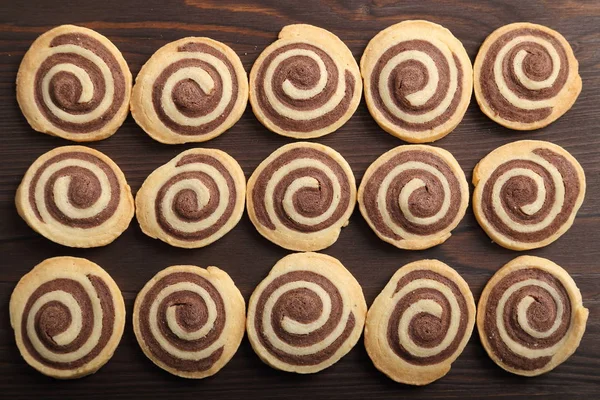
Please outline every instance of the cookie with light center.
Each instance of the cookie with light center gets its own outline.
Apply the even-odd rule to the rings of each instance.
[[[403,249],[425,249],[444,242],[451,236],[451,232],[464,216],[469,200],[468,184],[463,171],[452,154],[443,149],[425,145],[398,146],[385,153],[369,166],[361,182],[358,192],[358,201],[361,213],[375,233],[383,240]]]
[[[248,99],[248,79],[240,59],[232,49],[223,43],[205,37],[188,37],[168,44],[157,50],[141,69],[133,89],[131,103],[131,112],[136,121],[151,137],[160,142],[170,144],[190,142],[203,142],[220,135],[236,123],[244,112]]]
[[[54,242],[71,247],[98,247],[111,243],[128,227],[134,213],[134,203],[130,188],[121,170],[110,158],[96,150],[82,146],[65,146],[56,148],[39,157],[27,170],[17,191],[15,201],[18,213],[32,229]]]
[[[262,52],[256,61],[250,73],[250,101],[254,114],[270,130],[281,135],[296,138],[316,138],[333,132],[342,126],[352,116],[359,104],[362,91],[362,83],[358,66],[350,50],[338,37],[326,30],[311,25],[297,24],[285,26],[279,34],[279,38]]]
[[[545,246],[555,241],[569,229],[572,224],[585,196],[586,184],[584,171],[575,158],[560,146],[548,142],[531,140],[514,142],[500,147],[483,158],[474,169],[473,182],[475,189],[473,196],[473,206],[475,215],[480,225],[494,241],[504,247],[515,250],[527,250]]]
[[[474,83],[475,95],[481,109],[489,118],[508,128],[518,130],[532,130],[546,126],[560,117],[571,108],[581,91],[582,83],[578,70],[578,62],[570,45],[561,34],[545,26],[528,23],[513,23],[499,28],[486,38],[479,51],[474,64]]]
[[[366,349],[375,366],[392,379],[398,382],[415,385],[425,385],[443,377],[450,371],[452,363],[460,356],[470,337],[475,323],[476,308],[473,297],[468,285],[456,271],[447,265],[437,260],[422,260],[405,265],[398,270],[375,300],[368,312],[365,328],[365,343]]]
[[[509,262],[494,274],[484,288],[478,305],[477,324],[482,344],[493,361],[508,372],[525,376],[536,376],[550,371],[568,359],[576,350],[584,333],[589,311],[583,307],[581,294],[574,281],[564,269],[551,261],[543,258],[530,256],[521,256]]]
[[[10,298],[10,321],[15,333],[16,342],[21,354],[27,363],[43,374],[60,379],[70,379],[82,377],[94,373],[110,359],[119,343],[124,329],[125,315],[124,302],[120,291],[113,279],[98,265],[86,259],[70,257],[57,257],[47,259],[36,266],[18,282]]]
[[[395,24],[378,33],[368,44],[361,59],[361,72],[364,82],[366,103],[371,114],[375,120],[385,131],[407,142],[416,143],[432,142],[445,136],[455,129],[462,119],[470,101],[473,86],[471,62],[461,42],[447,29],[437,24],[420,20],[412,20]]]
[[[296,253],[287,256],[277,262],[266,278],[257,287],[249,300],[247,323],[247,334],[253,349],[264,362],[274,368],[289,372],[305,374],[318,372],[334,364],[352,349],[362,333],[367,309],[361,287],[349,271],[335,258],[320,253]]]
[[[337,239],[342,228],[347,225],[356,201],[356,189],[355,178],[349,165],[341,155],[331,148],[320,144],[305,142],[297,142],[283,146],[274,152],[258,166],[248,181],[247,206],[249,217],[261,235],[278,245],[290,250],[311,251],[323,249],[333,244]]]
[[[33,129],[40,132],[79,142],[101,140],[114,134],[124,121],[128,113],[132,82],[132,77],[127,64],[119,50],[105,37],[91,29],[70,25],[62,25],[43,34],[34,41],[22,60],[17,76],[17,99],[22,112]]]
[[[142,231],[148,236],[159,239],[174,246],[186,248],[194,248],[203,247],[214,242],[230,231],[239,221],[243,213],[246,185],[244,174],[237,161],[221,150],[195,148],[183,152],[167,163],[153,171],[144,182],[136,196],[136,215]]]
[[[161,271],[150,280],[139,293],[134,304],[133,319],[133,328],[139,344],[146,356],[159,367],[175,375],[186,378],[200,379],[213,375],[225,366],[237,351],[245,331],[245,303],[241,294],[228,274],[216,267],[203,268],[186,265],[170,266]]]

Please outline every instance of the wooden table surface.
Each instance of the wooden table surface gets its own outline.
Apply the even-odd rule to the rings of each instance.
[[[0,12],[0,397],[63,398],[85,395],[89,399],[122,398],[300,398],[484,398],[600,398],[600,102],[600,1],[468,1],[314,0],[193,0],[1,1]],[[374,368],[361,340],[351,352],[332,367],[314,375],[302,376],[273,370],[261,362],[245,339],[231,362],[216,376],[198,382],[177,378],[152,365],[137,345],[129,318],[121,343],[112,359],[97,374],[75,381],[57,381],[39,374],[23,361],[15,344],[8,313],[9,297],[17,281],[35,265],[47,257],[67,255],[89,258],[106,269],[122,289],[129,316],[138,290],[158,271],[172,264],[216,265],[229,272],[246,299],[278,259],[289,253],[259,236],[245,214],[237,227],[218,242],[199,250],[176,249],[144,235],[135,220],[117,241],[100,249],[73,249],[54,244],[32,231],[17,214],[13,201],[17,186],[29,165],[44,152],[70,142],[34,132],[21,114],[15,98],[15,77],[22,57],[36,36],[55,26],[70,23],[93,28],[108,37],[122,51],[134,76],[154,51],[166,43],[187,36],[206,36],[225,42],[239,54],[247,71],[261,52],[287,23],[310,23],[327,29],[338,35],[359,59],[368,41],[383,28],[406,19],[427,19],[446,26],[461,40],[473,61],[484,38],[499,26],[520,20],[544,24],[562,33],[572,45],[579,63],[584,88],[574,107],[555,123],[541,130],[522,133],[505,129],[484,116],[473,100],[458,129],[435,144],[452,152],[470,178],[476,162],[496,147],[520,139],[546,139],[567,148],[585,168],[588,185],[586,197],[573,226],[560,240],[545,248],[525,253],[551,259],[568,270],[582,291],[584,305],[591,310],[586,332],[577,353],[552,372],[536,378],[522,378],[503,371],[487,357],[476,332],[446,377],[426,387],[416,388],[394,383]],[[402,251],[377,239],[357,210],[337,242],[323,252],[339,258],[361,283],[369,306],[399,266],[423,258],[437,258],[453,267],[467,280],[477,301],[486,282],[499,267],[520,254],[492,243],[477,223],[470,208],[448,242],[426,251]],[[135,194],[149,172],[194,145],[165,146],[149,138],[130,116],[113,137],[89,145],[107,154],[122,168]],[[381,130],[371,118],[363,101],[354,116],[339,131],[315,141],[335,148],[346,157],[359,182],[369,164],[382,153],[404,143]],[[225,134],[200,146],[225,150],[239,161],[247,177],[264,158],[281,145],[292,141],[268,131],[255,119],[249,107],[239,122]]]

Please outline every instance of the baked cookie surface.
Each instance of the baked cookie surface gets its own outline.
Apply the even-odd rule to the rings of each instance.
[[[421,20],[409,20],[391,26],[378,33],[368,44],[361,59],[361,72],[364,82],[366,103],[371,114],[377,123],[387,132],[407,142],[416,143],[432,142],[446,136],[461,122],[469,103],[473,86],[471,62],[461,42],[453,36],[449,30],[437,24]]]
[[[111,243],[128,227],[134,213],[134,203],[130,188],[120,168],[108,157],[99,151],[83,146],[62,146],[54,149],[40,156],[27,170],[17,191],[15,201],[18,213],[32,229],[54,242],[71,247],[98,247]]]
[[[250,101],[254,114],[270,130],[281,135],[301,139],[316,138],[333,132],[342,126],[354,113],[360,101],[362,90],[362,83],[358,66],[350,50],[338,37],[326,30],[311,25],[297,24],[285,26],[279,34],[279,38],[262,52],[256,61],[250,73]]]
[[[451,365],[462,352],[470,337],[475,323],[476,308],[473,297],[468,285],[456,271],[440,261],[434,260],[420,260],[401,267],[394,275],[373,303],[368,312],[365,328],[365,346],[370,357],[377,368],[395,381],[415,385],[426,385],[444,376],[450,371]]]
[[[296,253],[287,256],[277,262],[266,278],[257,286],[250,299],[248,307],[247,328],[248,337],[254,350],[263,361],[272,367],[286,371],[305,374],[319,372],[335,363],[353,348],[362,333],[367,309],[361,287],[349,271],[335,258],[320,253]]]
[[[215,267],[202,268],[188,265],[170,266],[161,271],[150,280],[139,293],[135,302],[133,314],[133,328],[139,344],[146,356],[159,367],[175,375],[186,378],[200,379],[213,375],[226,365],[238,349],[245,330],[245,303],[241,294],[228,274]]]
[[[473,183],[475,187],[473,198],[473,209],[478,222],[492,240],[504,247],[515,250],[527,250],[545,246],[555,241],[570,228],[583,201],[586,189],[586,181],[583,169],[574,157],[561,147],[549,142],[529,140],[513,142],[500,147],[490,153],[477,164],[473,173]]]
[[[114,134],[124,121],[128,113],[132,82],[132,77],[127,64],[119,50],[107,38],[92,30],[72,25],[62,25],[44,33],[34,41],[22,60],[17,76],[17,99],[22,112],[33,129],[40,132],[79,142],[101,140]]]
[[[183,152],[167,163],[158,168],[149,175],[136,195],[136,215],[142,231],[150,237],[157,238],[176,247],[191,248],[203,247],[214,242],[234,228],[243,214],[246,185],[244,174],[236,160],[221,150],[212,149],[195,148]]]
[[[170,144],[193,142],[204,142],[222,134],[239,120],[246,107],[248,99],[248,79],[240,59],[232,49],[223,43],[205,37],[188,37],[170,43],[157,50],[142,68],[136,79],[131,98],[131,112],[136,121],[151,137],[160,142]]]
[[[511,373],[526,376],[536,376],[550,371],[563,362],[575,352],[584,333],[589,311],[583,307],[581,294],[574,281],[566,271],[551,261],[543,258],[530,256],[520,256],[503,266],[487,283],[482,293],[478,306],[477,324],[481,341],[488,354],[496,364]]]
[[[256,169],[248,181],[247,200],[247,208],[250,219],[260,234],[274,243],[287,249],[301,251],[312,251],[324,249],[336,242],[342,228],[347,225],[356,203],[356,184],[351,168],[342,156],[332,148],[315,143],[297,142],[280,147],[262,162]]]
[[[364,175],[358,190],[358,202],[361,213],[375,233],[383,240],[403,249],[425,249],[444,242],[451,236],[451,230],[455,228],[464,216],[469,200],[469,188],[463,171],[452,154],[443,149],[425,145],[409,145],[397,147],[385,153],[371,164]]]
[[[528,23],[513,23],[499,28],[487,37],[480,49],[474,64],[474,89],[476,98],[482,111],[494,121],[508,128],[518,130],[531,130],[543,127],[553,122],[570,109],[576,100],[582,88],[582,82],[578,70],[578,63],[569,44],[561,34],[545,26]]]
[[[94,373],[110,359],[119,343],[124,329],[125,317],[125,307],[121,292],[113,280],[100,266],[86,259],[70,257],[53,257],[45,260],[35,267],[19,281],[11,296],[10,303],[10,321],[15,333],[16,342],[21,354],[27,363],[43,374],[60,379],[70,379],[82,377]]]

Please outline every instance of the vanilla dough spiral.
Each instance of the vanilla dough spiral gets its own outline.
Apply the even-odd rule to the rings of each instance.
[[[53,377],[63,379],[77,378],[94,373],[111,358],[122,336],[125,318],[125,309],[121,292],[112,279],[101,267],[85,259],[70,257],[56,257],[44,260],[21,279],[13,292],[10,302],[10,317],[17,344],[25,361],[40,372]]]
[[[34,130],[79,142],[101,140],[114,134],[128,114],[132,81],[132,77],[126,62],[117,48],[105,37],[90,29],[71,25],[63,25],[46,32],[35,41],[23,58],[17,76],[17,99],[24,115]]]

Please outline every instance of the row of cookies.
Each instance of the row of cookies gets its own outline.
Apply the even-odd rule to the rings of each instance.
[[[221,150],[196,148],[185,151],[150,174],[137,193],[135,203],[124,175],[117,165],[104,154],[84,146],[59,147],[39,157],[27,171],[17,191],[16,204],[18,212],[33,229],[55,242],[72,247],[97,247],[110,243],[127,228],[135,212],[143,233],[178,247],[196,248],[205,246],[217,240],[234,228],[242,216],[245,203],[250,219],[262,236],[280,246],[294,251],[317,251],[333,245],[348,222],[357,201],[362,214],[375,233],[383,240],[403,249],[425,249],[444,242],[464,216],[469,200],[469,187],[463,171],[451,152],[429,145],[403,145],[386,152],[369,166],[357,191],[353,171],[341,154],[324,145],[307,142],[296,142],[281,147],[260,163],[246,184],[244,173],[236,160]],[[525,250],[545,246],[559,238],[572,224],[585,195],[586,184],[583,170],[575,158],[558,145],[541,141],[519,141],[499,147],[481,160],[473,172],[473,208],[480,225],[495,242],[510,249]]]
[[[249,100],[256,116],[267,128],[281,135],[304,139],[319,137],[337,130],[352,116],[358,106],[363,90],[369,111],[384,130],[408,142],[421,143],[437,140],[451,132],[463,118],[473,91],[483,112],[497,122],[512,129],[527,130],[543,127],[560,117],[572,106],[581,90],[577,61],[569,44],[559,33],[543,26],[525,23],[510,24],[495,30],[483,43],[473,66],[463,46],[445,27],[426,21],[404,21],[379,32],[367,45],[359,66],[347,46],[336,36],[326,30],[309,25],[290,25],[283,28],[277,41],[267,47],[256,60],[248,78],[238,55],[225,44],[206,38],[185,38],[168,44],[159,49],[142,68],[132,89],[132,76],[122,54],[107,38],[89,29],[68,25],[61,26],[44,33],[34,42],[22,61],[17,78],[17,99],[26,118],[34,130],[76,141],[90,141],[103,139],[115,133],[130,109],[135,120],[152,138],[164,143],[202,142],[220,135],[239,120]]]
[[[403,266],[396,272],[368,310],[360,285],[349,271],[335,258],[320,253],[293,253],[278,261],[250,297],[247,313],[244,298],[227,273],[215,267],[173,266],[159,272],[138,292],[133,311],[133,328],[140,347],[150,360],[172,374],[187,378],[203,378],[217,373],[235,355],[245,331],[254,350],[264,362],[276,369],[299,373],[316,373],[336,363],[356,345],[363,331],[365,347],[375,366],[395,381],[415,385],[425,385],[445,376],[468,342],[476,321],[482,343],[492,360],[507,371],[524,376],[536,376],[552,370],[574,353],[584,333],[588,314],[576,284],[564,269],[547,259],[528,256],[518,257],[499,269],[484,288],[477,309],[469,286],[454,269],[437,260],[421,260]],[[10,299],[10,318],[21,354],[29,364],[44,374],[63,379],[76,378],[94,373],[112,357],[124,331],[125,309],[121,292],[111,277],[99,266],[83,258],[57,257],[43,261],[19,281]]]

